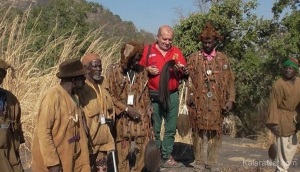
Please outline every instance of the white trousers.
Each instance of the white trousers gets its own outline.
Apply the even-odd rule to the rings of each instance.
[[[297,148],[298,139],[296,134],[293,134],[293,135],[286,137],[278,137],[276,138],[277,146],[277,161],[276,172],[289,172],[286,170],[288,170],[290,165],[296,165],[294,161],[292,161],[295,154],[296,154]]]

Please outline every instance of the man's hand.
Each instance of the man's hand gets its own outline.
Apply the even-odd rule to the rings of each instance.
[[[48,167],[49,172],[61,172],[62,170],[62,169],[61,165],[56,165],[54,166]]]
[[[135,120],[141,119],[140,118],[141,116],[139,112],[135,110],[132,106],[127,106],[126,109],[127,107],[127,112],[129,116]]]
[[[225,113],[228,113],[231,109],[232,111],[233,106],[233,102],[232,101],[228,101],[225,105],[225,107],[223,107]]]
[[[275,124],[273,125],[269,125],[268,127],[273,134],[277,136],[281,135],[280,134],[279,129],[279,125]]]
[[[159,73],[159,71],[157,67],[153,65],[151,66],[150,66],[146,68],[149,74],[154,75],[158,75]]]
[[[147,109],[147,114],[150,118],[153,112],[153,108],[151,104],[149,104],[146,109]]]

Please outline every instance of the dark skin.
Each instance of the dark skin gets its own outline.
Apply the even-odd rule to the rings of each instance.
[[[86,75],[87,80],[91,82],[94,86],[94,87],[99,93],[99,89],[97,85],[101,83],[102,79],[102,75],[101,77],[102,71],[102,61],[100,59],[96,59],[91,61],[86,65],[84,65],[85,68],[90,71],[89,74]]]
[[[217,42],[215,38],[211,37],[207,38],[202,39],[202,45],[203,51],[207,54],[211,54],[215,48],[217,44]]]
[[[77,94],[78,90],[83,88],[84,86],[86,77],[83,75],[79,75],[81,76],[77,76],[69,78],[61,78],[61,80],[60,85],[71,95]]]
[[[287,66],[283,68],[282,75],[283,79],[286,80],[293,82],[295,81],[297,71],[292,67],[291,66]]]

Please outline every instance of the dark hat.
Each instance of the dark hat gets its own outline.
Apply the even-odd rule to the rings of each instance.
[[[65,78],[74,77],[87,74],[90,72],[84,68],[83,65],[79,59],[71,59],[63,62],[59,65],[59,72],[55,75],[59,78]]]

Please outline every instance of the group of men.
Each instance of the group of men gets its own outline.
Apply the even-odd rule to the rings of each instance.
[[[59,83],[48,90],[43,97],[38,111],[37,122],[32,145],[32,170],[57,172],[64,171],[107,171],[107,154],[112,153],[115,170],[122,172],[141,172],[145,167],[145,155],[147,144],[153,137],[161,157],[150,157],[154,159],[161,159],[160,166],[166,168],[176,168],[184,165],[179,162],[175,161],[172,155],[179,108],[179,87],[181,80],[185,79],[187,87],[187,104],[189,112],[189,120],[192,130],[193,148],[195,156],[194,171],[201,171],[205,169],[212,171],[220,171],[217,161],[222,141],[222,127],[223,119],[233,107],[235,100],[234,75],[227,56],[216,49],[222,38],[210,23],[206,24],[199,36],[203,48],[185,58],[180,49],[172,45],[174,31],[170,26],[164,25],[159,28],[155,42],[149,46],[134,42],[127,42],[122,46],[119,63],[108,66],[105,77],[102,76],[102,66],[101,57],[97,54],[87,54],[80,59],[67,60],[59,65],[59,70],[56,76],[60,79]],[[279,82],[272,89],[271,109],[268,125],[276,135],[280,144],[294,143],[296,128],[287,128],[285,122],[293,122],[296,107],[300,101],[300,96],[287,103],[289,98],[282,86],[288,84],[289,96],[297,96],[300,92],[295,86],[299,79],[295,77],[299,63],[290,60],[284,64],[285,68],[284,79]],[[1,124],[0,135],[0,169],[7,171],[23,171],[18,154],[18,146],[24,142],[20,120],[20,106],[15,97],[8,91],[0,89],[0,120]],[[0,61],[0,82],[2,82],[9,66],[4,61]],[[288,151],[279,155],[280,164],[290,160],[294,155]],[[204,155],[204,141],[207,137],[207,155]],[[286,117],[277,116],[283,111],[290,116],[282,122]],[[161,129],[164,123],[164,133],[161,138]],[[2,132],[6,132],[4,140],[3,138]],[[280,94],[284,97],[279,99]]]

